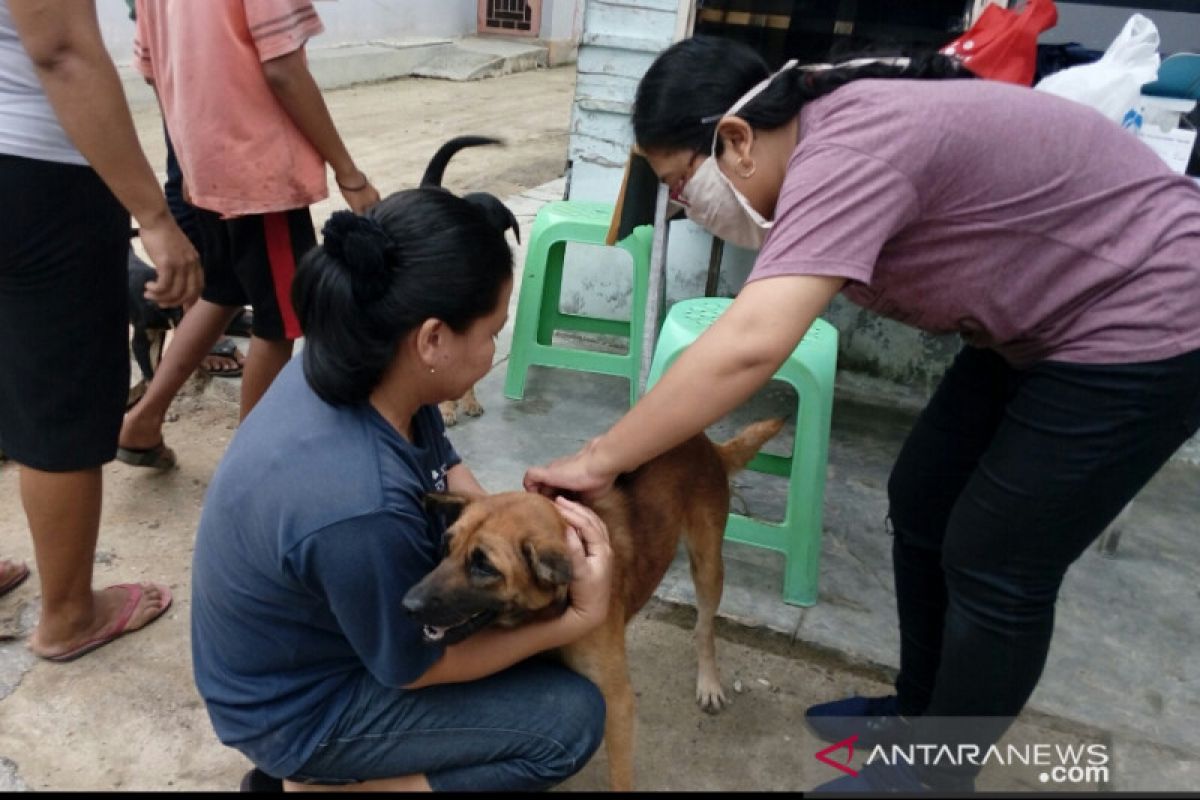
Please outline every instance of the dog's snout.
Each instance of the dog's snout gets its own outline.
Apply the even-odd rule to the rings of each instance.
[[[411,616],[417,616],[427,610],[427,598],[423,592],[411,591],[406,594],[402,601],[402,605],[406,612]]]

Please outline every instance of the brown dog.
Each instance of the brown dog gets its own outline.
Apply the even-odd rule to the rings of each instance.
[[[468,416],[473,417],[483,415],[484,409],[476,398],[474,385],[463,394],[464,395],[456,400],[447,400],[439,403],[439,410],[442,416],[444,425],[448,427],[456,425],[458,421],[458,416],[460,411]]]
[[[625,625],[651,597],[673,559],[681,533],[686,541],[697,600],[696,642],[698,658],[697,701],[706,711],[717,711],[726,704],[716,663],[713,623],[722,592],[723,572],[721,549],[730,499],[729,478],[751,460],[762,445],[782,428],[782,419],[754,423],[720,446],[701,434],[618,479],[615,489],[592,506],[608,527],[613,555],[611,600],[606,622],[585,637],[559,651],[566,664],[595,682],[607,700],[606,739],[611,789],[630,790],[633,784],[633,739],[635,704],[625,653]],[[425,639],[452,644],[490,624],[508,627],[558,616],[569,606],[570,562],[565,543],[565,523],[549,499],[527,492],[512,492],[477,498],[447,495],[430,496],[431,505],[453,506],[460,514],[447,532],[447,552],[443,561],[407,594],[403,603],[411,615],[425,625]]]

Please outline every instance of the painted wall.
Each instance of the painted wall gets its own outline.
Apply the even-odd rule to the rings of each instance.
[[[544,0],[542,12],[541,38],[549,40],[578,39],[582,30],[585,0]]]
[[[317,0],[316,7],[327,30],[313,43],[321,47],[339,44],[372,40],[421,37],[456,37],[475,34],[477,25],[477,0]],[[98,13],[105,39],[111,50],[123,64],[128,61],[132,46],[133,26],[129,19],[125,0],[97,0]],[[557,4],[564,0],[552,0]]]
[[[585,0],[544,0],[542,10],[541,29],[539,37],[549,48],[549,60],[552,66],[576,61],[578,53],[578,46],[583,27]]]
[[[576,98],[572,113],[570,151],[572,170],[570,196],[575,199],[613,201],[619,192],[624,165],[633,142],[630,114],[637,84],[658,53],[674,41],[679,0],[587,0],[580,46]],[[569,249],[564,284],[565,307],[569,310],[617,318],[628,315],[630,288],[629,259],[621,253],[588,250],[585,258]],[[667,287],[668,302],[703,295],[711,237],[692,222],[683,220],[671,224]],[[732,295],[748,273],[753,254],[728,246],[722,269],[722,292]]]

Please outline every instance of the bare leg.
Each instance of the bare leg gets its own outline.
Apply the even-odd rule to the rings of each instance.
[[[241,390],[241,420],[248,415],[292,356],[294,345],[294,340],[268,340],[256,337],[252,337],[243,377]]]
[[[401,792],[429,792],[431,789],[424,775],[414,775],[392,778],[371,780],[347,785],[316,785],[304,784],[283,780],[284,791],[290,792],[361,791],[380,792],[384,791]]]
[[[20,476],[21,497],[33,539],[42,595],[41,618],[30,640],[30,648],[39,656],[51,656],[67,652],[100,634],[116,620],[128,596],[125,590],[112,588],[98,592],[92,590],[92,571],[99,526],[102,491],[102,474],[99,468],[76,472],[49,473],[22,466]],[[162,599],[157,589],[144,585],[142,598],[127,626],[127,630],[138,629],[157,616]]]
[[[184,316],[144,396],[126,415],[119,438],[121,447],[136,449],[154,448],[163,442],[162,426],[169,407],[179,390],[198,367],[223,334],[225,328],[241,309],[237,306],[221,306],[200,298]]]

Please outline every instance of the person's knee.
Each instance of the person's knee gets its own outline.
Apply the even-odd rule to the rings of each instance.
[[[1049,571],[1015,568],[1011,559],[1000,553],[987,557],[948,542],[942,553],[942,567],[951,606],[959,611],[963,620],[969,624],[981,626],[995,633],[1015,637],[1053,627],[1054,609],[1063,574]]]
[[[546,779],[555,783],[566,779],[580,771],[595,753],[604,739],[606,708],[604,697],[596,685],[586,678],[572,673],[555,694],[554,706],[562,726],[556,738],[561,746],[541,765]]]
[[[887,485],[888,505],[888,529],[899,543],[927,550],[938,550],[945,529],[946,517],[944,513],[933,513],[928,502],[929,487],[898,462],[890,474]]]
[[[555,786],[583,769],[604,740],[605,718],[606,713],[604,696],[592,681],[574,673],[569,673],[562,676],[547,702],[553,708],[556,727],[552,736],[553,746],[544,748],[531,759],[528,769],[536,774],[536,782],[545,787]]]

